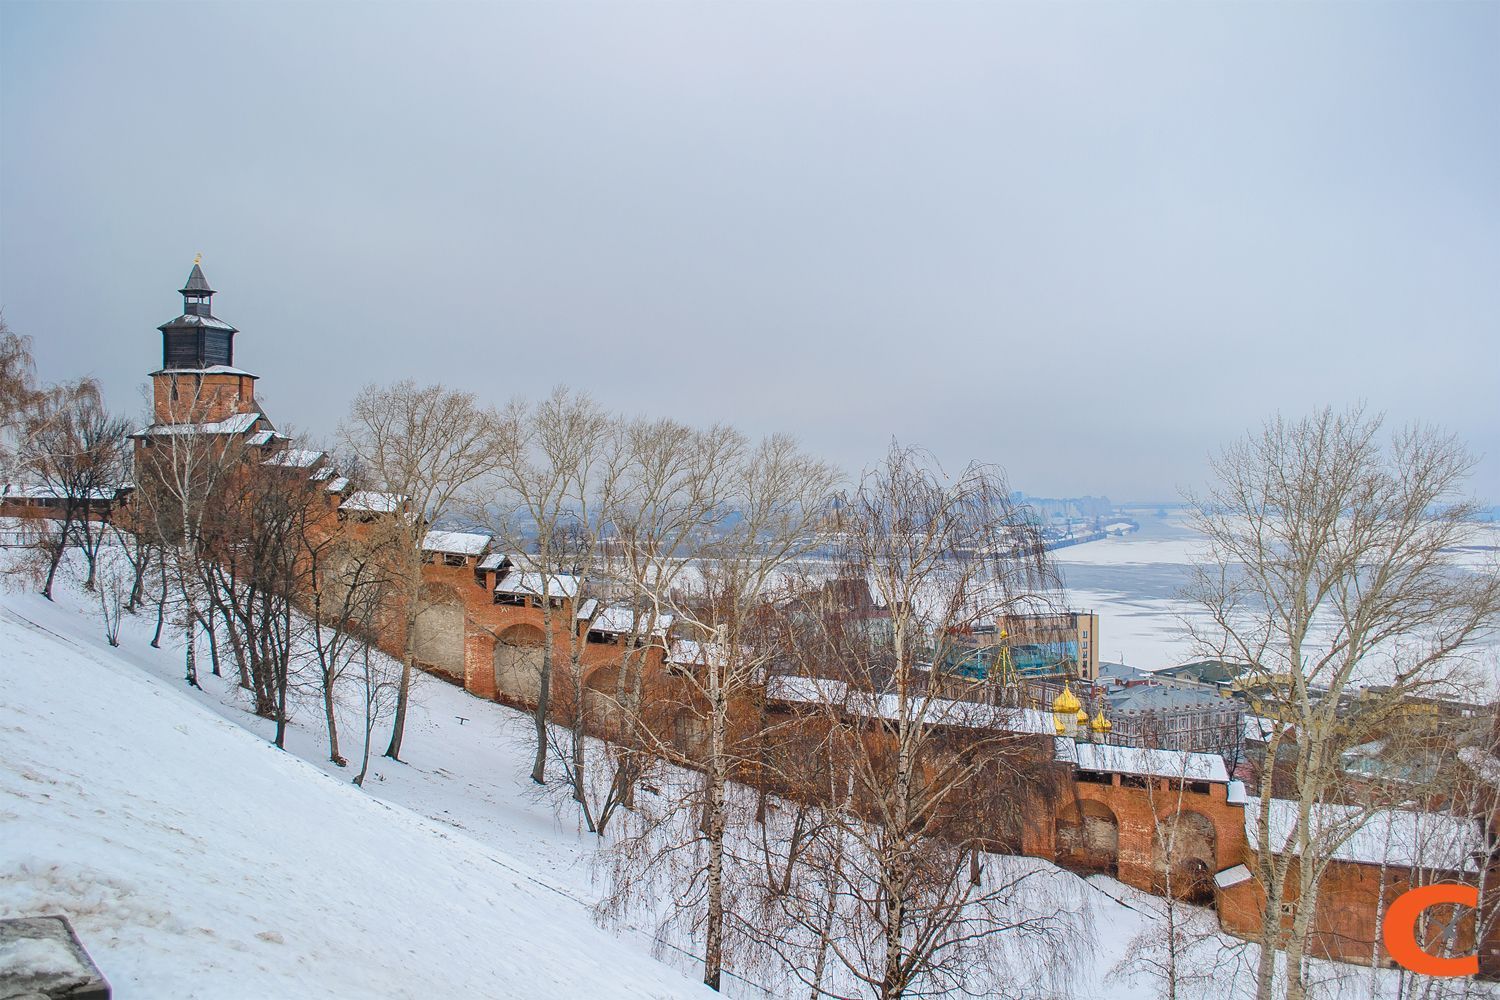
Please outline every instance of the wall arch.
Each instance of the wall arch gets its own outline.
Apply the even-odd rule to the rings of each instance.
[[[1184,810],[1162,816],[1157,820],[1153,849],[1153,867],[1157,891],[1163,893],[1168,889],[1168,872],[1173,896],[1195,903],[1210,903],[1213,898],[1212,874],[1216,870],[1217,844],[1217,831],[1211,819],[1196,811]]]
[[[674,745],[689,761],[701,760],[705,754],[708,742],[707,728],[704,720],[690,708],[683,708],[674,714],[672,721],[673,728],[672,737]]]
[[[616,698],[619,670],[617,665],[610,664],[594,668],[585,675],[583,696],[584,728],[590,732],[607,735],[614,734],[620,715]]]
[[[529,624],[517,624],[499,632],[494,649],[493,664],[496,698],[533,704],[539,700],[541,688],[541,675],[546,639],[546,635],[541,629]]]
[[[451,586],[430,583],[422,588],[412,637],[413,659],[421,668],[444,675],[460,683],[465,680],[465,614],[462,599]]]
[[[1061,865],[1075,870],[1104,873],[1113,876],[1118,875],[1119,823],[1113,811],[1101,802],[1091,799],[1080,799],[1065,804],[1056,816],[1056,860]]]

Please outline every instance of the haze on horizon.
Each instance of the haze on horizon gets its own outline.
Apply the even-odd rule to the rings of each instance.
[[[876,459],[892,436],[929,447],[947,464],[994,460],[1028,493],[1162,499],[1203,479],[1205,455],[1269,416],[1364,400],[1397,422],[1421,418],[1456,432],[1481,456],[1473,491],[1500,503],[1500,432],[1495,395],[1500,277],[1500,4],[331,4],[10,3],[0,4],[0,307],[14,330],[33,337],[43,377],[99,376],[114,407],[133,412],[195,251],[218,292],[215,313],[237,326],[236,363],[257,373],[267,412],[280,424],[326,438],[360,385],[409,377],[473,391],[497,403],[566,382],[621,410],[794,434],[852,471]]]

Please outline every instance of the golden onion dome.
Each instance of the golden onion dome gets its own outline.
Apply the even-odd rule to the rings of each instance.
[[[1102,707],[1091,723],[1091,728],[1094,732],[1103,733],[1109,732],[1112,728],[1112,723],[1103,715]]]
[[[1055,730],[1058,735],[1064,735],[1066,732],[1066,727],[1062,716],[1058,715],[1054,720]]]
[[[1085,708],[1081,707],[1080,708],[1077,713],[1077,722],[1081,725],[1087,725],[1089,722],[1089,716]]]
[[[1053,712],[1059,715],[1068,715],[1078,712],[1081,708],[1081,704],[1071,691],[1069,685],[1065,682],[1064,689],[1053,702]]]

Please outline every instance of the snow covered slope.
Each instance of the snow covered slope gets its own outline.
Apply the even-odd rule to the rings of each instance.
[[[580,831],[577,810],[564,800],[559,809],[528,779],[533,737],[529,716],[418,674],[401,764],[376,756],[364,791],[348,784],[358,762],[358,714],[351,705],[339,710],[343,752],[356,758],[353,769],[331,764],[321,706],[310,691],[294,696],[286,754],[271,747],[272,724],[252,714],[233,677],[214,677],[200,645],[201,692],[183,685],[181,637],[169,629],[159,650],[150,646],[154,615],[126,616],[119,649],[106,645],[95,598],[78,588],[73,565],[53,604],[34,593],[0,590],[0,916],[67,911],[121,997],[528,997],[714,997],[695,982],[702,963],[696,941],[657,947],[667,966],[654,961],[650,919],[602,931],[588,916],[601,887],[595,880],[596,838]],[[1083,880],[1036,859],[993,859],[1050,870],[1064,896],[1083,890],[1092,947],[1063,947],[1073,980],[1057,996],[1073,1000],[1152,1000],[1160,994],[1152,951],[1165,937],[1163,902],[1100,875]],[[1212,993],[1220,1000],[1248,998],[1256,949],[1218,934],[1213,912],[1185,907],[1177,916],[1193,932],[1192,961],[1212,974]],[[1356,1000],[1369,994],[1370,972],[1360,967],[1313,963],[1331,998]],[[730,969],[724,995],[736,1000],[806,994],[747,970]],[[1382,970],[1380,994],[1396,996],[1397,977]],[[377,730],[377,755],[390,731],[388,721]]]
[[[0,607],[0,911],[10,916],[66,912],[121,998],[140,997],[686,997],[712,994],[593,924],[585,907],[509,854],[354,789],[208,711],[188,695],[104,649],[35,625]]]

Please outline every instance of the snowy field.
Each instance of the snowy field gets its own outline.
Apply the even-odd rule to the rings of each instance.
[[[297,704],[285,754],[270,746],[271,724],[250,714],[233,681],[208,675],[207,655],[199,656],[205,691],[190,691],[181,682],[182,648],[165,639],[161,650],[150,648],[151,616],[126,620],[119,649],[108,647],[88,596],[72,582],[58,584],[57,604],[30,593],[0,593],[0,912],[11,916],[67,912],[120,997],[706,997],[693,947],[662,948],[642,926],[600,927],[590,918],[597,898],[594,838],[580,829],[574,812],[539,796],[528,779],[530,719],[429,677],[419,678],[401,764],[376,757],[364,792],[349,783],[350,771],[327,762],[326,731],[315,703]],[[1126,962],[1162,940],[1161,901],[1099,876],[1083,881],[1040,860],[992,859],[997,864],[1027,864],[1058,885],[1057,897],[1082,901],[1092,946],[1056,955],[1071,971],[1067,990],[1047,995],[1085,1000],[1143,1000],[1160,995],[1161,985]],[[1217,934],[1211,912],[1192,910],[1198,966],[1214,970],[1200,995],[1241,996],[1256,949]],[[1319,963],[1332,995],[1368,996],[1369,970]],[[734,997],[804,995],[776,982],[730,975],[725,992]],[[343,717],[345,755],[358,757],[353,710]]]

